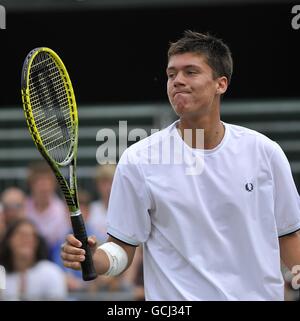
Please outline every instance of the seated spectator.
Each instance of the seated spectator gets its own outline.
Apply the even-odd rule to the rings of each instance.
[[[107,164],[105,165],[100,165],[96,170],[96,187],[98,194],[98,200],[91,203],[90,215],[88,221],[89,225],[93,227],[102,234],[107,234],[107,217],[106,217],[112,184],[116,166],[112,164]],[[117,291],[133,292],[134,299],[139,300],[143,300],[144,296],[143,285],[142,283],[141,288],[137,283],[138,274],[142,268],[142,257],[141,252],[139,249],[135,256],[135,260],[131,266],[127,271],[127,276],[123,275],[116,277],[110,277],[102,275],[97,278],[88,288],[89,292],[106,291],[110,292]]]
[[[52,251],[51,256],[52,261],[59,265],[66,273],[67,284],[69,291],[75,291],[84,290],[91,283],[84,282],[82,279],[82,275],[81,271],[72,270],[64,267],[60,256],[61,246],[64,243],[65,237],[64,237],[54,246]],[[94,235],[100,243],[104,242],[106,238],[106,234],[102,235],[91,226],[88,221],[90,204],[91,198],[90,194],[86,191],[82,190],[78,190],[78,200],[80,205],[80,209],[84,219],[87,233],[89,235]],[[72,231],[71,227],[67,234],[73,234],[73,229]]]
[[[3,207],[1,203],[0,204],[0,241],[1,241],[5,233],[6,229],[6,224],[3,211]]]
[[[38,162],[32,164],[29,168],[28,182],[30,190],[30,196],[27,202],[27,208],[26,212],[28,217],[35,223],[40,233],[46,240],[50,250],[55,244],[65,236],[70,227],[70,222],[69,215],[65,201],[61,200],[56,194],[56,179],[50,168],[46,162]]]
[[[111,188],[116,166],[112,164],[108,164],[106,165],[101,165],[97,168],[96,173],[96,187],[98,194],[98,200],[91,203],[90,214],[88,221],[99,233],[106,235],[106,224],[107,226],[106,216],[108,205]]]
[[[3,212],[5,220],[6,225],[8,225],[14,222],[14,221],[25,217],[26,201],[26,196],[24,192],[20,189],[16,187],[10,187],[6,189],[2,193],[1,197],[1,201],[3,206]]]
[[[130,267],[124,272],[123,277],[124,283],[128,283],[128,287],[131,287],[133,292],[133,297],[135,301],[144,301],[145,299],[144,285],[143,270],[143,251],[142,246],[138,246],[140,247],[137,247],[133,261]]]
[[[0,245],[0,261],[6,270],[6,288],[2,295],[3,300],[61,300],[67,298],[67,290],[63,273],[55,264],[47,260],[47,248],[45,242],[38,232],[34,224],[26,219],[20,219],[9,226],[3,239]]]
[[[80,205],[80,209],[84,219],[86,225],[87,233],[88,235],[92,235],[96,236],[97,240],[101,243],[105,241],[107,237],[106,230],[105,233],[100,233],[100,231],[96,229],[96,227],[92,225],[89,219],[90,218],[91,200],[91,196],[87,191],[80,189],[78,192],[78,200]]]

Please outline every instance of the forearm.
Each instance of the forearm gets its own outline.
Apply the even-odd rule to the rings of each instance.
[[[110,268],[111,263],[109,259],[108,255],[105,251],[98,247],[93,256],[94,265],[97,273],[99,275],[105,274]],[[128,245],[110,236],[107,241],[107,243],[112,242],[116,244],[123,249],[124,255],[126,255],[126,260],[125,264],[124,269],[121,273],[122,273],[131,265],[135,252],[135,247],[133,246]],[[121,261],[116,265],[121,266],[122,266]]]
[[[279,241],[280,242],[280,246],[281,258],[286,267],[290,270],[292,270],[294,266],[300,265],[300,233],[298,232],[293,233],[293,234],[281,237]]]

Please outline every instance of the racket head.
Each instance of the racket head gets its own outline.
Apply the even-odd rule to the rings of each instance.
[[[44,157],[48,162],[60,166],[67,166],[77,154],[78,134],[78,120],[77,107],[73,87],[69,76],[67,70],[59,56],[51,49],[46,47],[41,47],[32,50],[25,59],[22,70],[21,87],[23,106],[28,126],[32,137],[37,147]]]

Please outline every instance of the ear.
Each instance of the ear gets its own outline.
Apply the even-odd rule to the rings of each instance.
[[[218,78],[217,79],[217,83],[216,81],[217,87],[216,86],[217,91],[218,92],[216,93],[221,95],[225,93],[228,87],[228,81],[227,77],[223,76]]]

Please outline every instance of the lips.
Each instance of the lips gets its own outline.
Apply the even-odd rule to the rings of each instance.
[[[178,94],[188,94],[191,92],[185,91],[178,91],[174,93],[173,96],[174,97]]]

